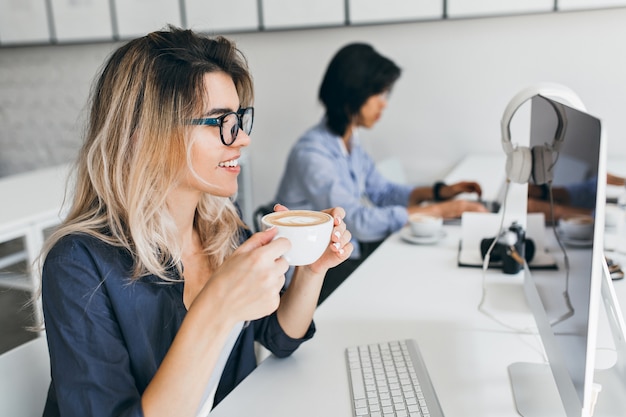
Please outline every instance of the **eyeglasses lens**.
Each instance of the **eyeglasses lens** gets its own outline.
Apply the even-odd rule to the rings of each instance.
[[[242,129],[249,135],[251,132],[253,121],[253,109],[251,108],[247,108],[243,114],[242,117]]]
[[[222,120],[221,127],[222,141],[228,146],[232,144],[237,137],[239,129],[242,129],[246,134],[250,134],[252,128],[253,116],[253,108],[247,108],[241,115],[234,113],[228,113]]]
[[[221,131],[225,144],[229,145],[233,143],[237,136],[239,126],[238,125],[238,119],[236,114],[230,113],[222,120]]]

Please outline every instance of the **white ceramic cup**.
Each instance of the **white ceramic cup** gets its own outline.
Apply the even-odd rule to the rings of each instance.
[[[333,217],[329,214],[317,211],[303,210],[290,210],[270,213],[264,216],[261,221],[264,229],[274,226],[279,230],[275,238],[284,237],[288,239],[292,246],[290,250],[283,255],[289,264],[295,266],[304,265],[308,265],[318,260],[330,243],[331,233],[333,229],[334,223]]]
[[[587,240],[592,239],[594,228],[594,220],[592,216],[583,215],[579,216],[575,216],[559,220],[559,227],[562,234],[565,238],[575,240]]]
[[[417,237],[430,237],[435,236],[441,233],[443,228],[443,218],[436,216],[419,213],[414,213],[409,216],[409,223],[412,234]]]

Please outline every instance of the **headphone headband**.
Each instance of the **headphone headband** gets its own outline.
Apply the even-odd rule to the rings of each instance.
[[[587,110],[578,95],[568,88],[562,85],[553,83],[541,83],[526,88],[517,93],[511,100],[506,107],[501,120],[501,135],[502,147],[507,155],[513,152],[514,148],[511,142],[510,123],[516,111],[528,100],[538,95],[585,112]],[[557,139],[555,145],[559,145],[563,138],[567,121],[563,107],[550,102],[560,119],[559,128],[556,135]]]

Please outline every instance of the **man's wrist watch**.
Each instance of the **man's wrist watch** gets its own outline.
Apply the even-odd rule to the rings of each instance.
[[[447,185],[443,182],[439,181],[434,184],[432,189],[434,202],[435,201],[441,201],[445,199],[441,197],[440,192],[442,187],[443,187]]]

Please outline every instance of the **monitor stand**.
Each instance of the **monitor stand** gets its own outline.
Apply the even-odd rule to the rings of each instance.
[[[604,306],[615,345],[616,361],[612,367],[594,371],[594,386],[597,396],[597,401],[593,413],[593,417],[626,417],[626,327],[607,266],[603,265],[601,292]],[[557,388],[550,366],[546,364],[517,362],[512,364],[508,368],[509,375],[517,410],[522,417],[567,417],[566,411]],[[582,411],[573,406],[569,413],[579,416]],[[568,402],[576,404],[577,400]]]
[[[520,415],[524,417],[567,417],[562,403],[549,365],[547,364],[519,362],[509,365],[508,370],[509,376],[517,410]]]
[[[626,416],[626,324],[620,307],[607,264],[603,261],[603,277],[601,289],[601,293],[606,313],[608,323],[612,334],[615,347],[616,359],[612,367],[595,372],[594,381],[602,385],[602,390],[599,394],[594,415],[599,417],[610,416]]]

